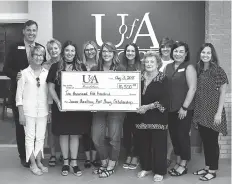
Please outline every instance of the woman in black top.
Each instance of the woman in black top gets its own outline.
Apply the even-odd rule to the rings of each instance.
[[[134,112],[127,112],[124,120],[123,129],[123,143],[126,150],[126,154],[127,158],[124,164],[123,163],[123,168],[128,169],[136,169],[138,165],[138,148],[137,143],[138,145],[138,139],[136,135],[136,130],[134,125],[139,122],[138,114]],[[127,44],[124,50],[123,57],[123,62],[126,67],[127,72],[128,71],[141,71],[141,64],[139,52],[137,45],[133,43],[129,43],[131,44]]]
[[[91,114],[88,112],[60,112],[61,106],[60,98],[61,82],[61,71],[86,71],[85,65],[80,63],[76,45],[70,41],[66,41],[63,46],[61,53],[62,58],[59,62],[52,65],[49,72],[47,79],[49,91],[53,99],[52,112],[52,133],[60,137],[60,144],[61,150],[64,160],[64,164],[62,168],[62,172],[61,174],[65,176],[68,175],[69,169],[69,148],[70,150],[71,160],[70,165],[73,169],[75,175],[79,176],[83,174],[77,165],[77,158],[79,143],[79,135],[83,134],[88,132],[90,127],[91,121]]]
[[[168,79],[169,95],[170,102],[169,103],[169,121],[168,125],[171,138],[174,150],[174,152],[177,157],[176,165],[169,172],[170,175],[175,176],[180,176],[187,173],[187,162],[191,157],[191,152],[190,137],[189,133],[190,131],[194,105],[193,100],[195,94],[197,82],[197,76],[196,71],[193,65],[189,61],[189,49],[187,43],[181,42],[175,42],[171,52],[171,56],[174,61],[173,63],[167,65],[165,72]]]
[[[168,99],[168,88],[167,79],[165,75],[161,72],[159,70],[162,65],[160,57],[157,53],[150,51],[145,54],[144,58],[145,70],[142,76],[141,85],[142,96],[141,97],[141,106],[137,112],[141,114],[140,119],[140,123],[135,125],[138,130],[137,135],[139,138],[139,146],[140,154],[139,152],[140,163],[142,171],[138,172],[138,177],[141,178],[145,176],[152,170],[154,174],[154,181],[162,181],[164,176],[167,171],[167,141],[168,119],[168,113],[167,109],[169,100]]]
[[[198,82],[196,94],[194,114],[193,118],[193,122],[198,128],[203,143],[205,160],[205,168],[197,171],[192,174],[197,175],[202,175],[199,180],[207,181],[212,179],[216,177],[216,170],[218,170],[218,164],[220,152],[218,142],[219,132],[226,136],[227,132],[227,126],[226,115],[224,107],[224,102],[228,80],[227,76],[223,69],[218,65],[218,60],[214,46],[210,43],[204,43],[200,49],[199,56],[199,61],[197,65],[198,77]]]

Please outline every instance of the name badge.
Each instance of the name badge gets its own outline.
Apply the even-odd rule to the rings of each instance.
[[[18,49],[23,50],[25,50],[25,46],[18,46]]]
[[[185,68],[181,68],[183,69],[179,69],[178,72],[182,72],[185,71]]]

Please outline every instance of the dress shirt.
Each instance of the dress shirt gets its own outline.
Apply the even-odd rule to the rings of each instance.
[[[24,39],[24,42],[26,50],[28,61],[30,61],[30,54],[31,48],[35,46],[35,42],[34,42],[31,44],[27,43]]]
[[[49,108],[49,104],[52,104],[52,99],[50,95],[49,96],[48,87],[46,81],[47,76],[49,71],[44,68],[43,67],[39,76],[40,81],[40,85],[38,88],[36,78],[37,78],[34,73],[34,70],[29,66],[21,72],[22,76],[18,82],[16,97],[16,106],[23,105],[24,115],[26,115],[32,117],[43,117],[47,115],[48,115]]]

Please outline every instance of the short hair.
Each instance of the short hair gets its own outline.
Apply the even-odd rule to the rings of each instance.
[[[170,56],[172,60],[174,60],[173,55],[173,51],[177,48],[181,46],[184,46],[185,50],[185,54],[186,52],[187,54],[184,61],[185,62],[190,60],[190,54],[188,44],[182,41],[175,41],[175,43],[174,43],[172,48],[171,51],[171,55]]]
[[[162,58],[162,54],[161,49],[166,46],[170,47],[172,49],[174,42],[173,40],[168,38],[169,37],[166,37],[162,38],[162,39],[159,44],[160,45],[159,49],[159,53]]]
[[[32,47],[30,51],[30,55],[31,57],[32,58],[36,52],[42,53],[43,55],[43,59],[45,56],[46,51],[45,51],[44,47],[40,46],[41,45],[37,45],[33,47]]]
[[[162,61],[160,55],[155,51],[150,51],[152,50],[148,51],[144,54],[143,61],[143,65],[145,65],[145,62],[146,58],[151,57],[155,57],[157,62],[158,68],[157,67],[158,71],[162,66]]]
[[[62,44],[56,39],[52,39],[48,41],[46,45],[47,50],[50,55],[50,52],[49,52],[53,44],[57,44],[60,50],[62,49]]]
[[[32,20],[28,20],[28,21],[24,23],[23,29],[24,29],[28,26],[34,25],[35,24],[38,30],[38,26],[37,22],[36,22]]]
[[[83,44],[82,57],[82,61],[85,65],[86,63],[87,58],[86,60],[85,50],[87,45],[92,45],[94,48],[96,52],[95,60],[96,64],[98,63],[99,53],[97,45],[94,41],[88,41]]]

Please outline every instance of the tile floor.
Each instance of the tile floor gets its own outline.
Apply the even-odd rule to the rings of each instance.
[[[121,160],[115,174],[110,177],[106,179],[101,179],[96,175],[92,175],[92,169],[84,169],[83,165],[83,161],[80,161],[80,166],[83,171],[83,175],[81,177],[77,177],[70,173],[69,175],[65,177],[60,175],[61,166],[60,162],[55,168],[49,168],[49,172],[41,176],[36,176],[32,174],[29,170],[21,166],[19,159],[17,155],[17,148],[12,148],[0,147],[0,184],[67,184],[78,184],[76,183],[85,184],[127,184],[131,183],[136,184],[149,184],[153,183],[152,174],[142,179],[137,178],[136,173],[140,170],[131,171],[123,169],[122,166],[123,159],[119,159]],[[206,183],[198,180],[198,176],[195,176],[191,174],[195,170],[203,167],[204,162],[202,154],[194,154],[189,164],[189,173],[181,177],[172,177],[167,174],[162,182],[158,182],[161,184],[187,184]],[[207,183],[214,184],[231,184],[231,164],[230,160],[226,159],[221,159],[219,167],[220,169],[217,175],[217,178]],[[45,165],[49,161],[45,158]],[[44,157],[48,158],[48,154]]]

